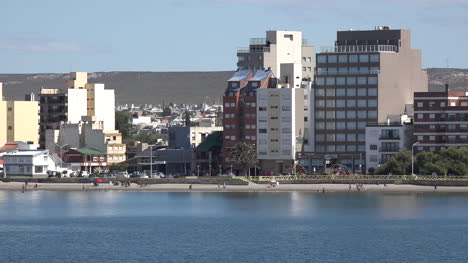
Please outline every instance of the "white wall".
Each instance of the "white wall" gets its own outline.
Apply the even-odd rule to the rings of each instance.
[[[94,94],[95,106],[94,104],[95,109],[95,113],[96,121],[103,121],[104,125],[104,131],[111,130],[115,130],[115,95],[114,90],[110,89],[104,89],[104,84],[94,84],[94,88],[95,96]]]
[[[87,90],[85,89],[67,89],[68,99],[67,98],[68,108],[68,122],[71,123],[78,123],[81,119],[82,116],[86,116],[87,114]]]

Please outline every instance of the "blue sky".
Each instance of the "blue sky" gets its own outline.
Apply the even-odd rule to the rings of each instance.
[[[446,67],[447,61],[450,67],[468,68],[468,0],[193,0],[189,1],[175,0],[138,0],[128,1],[88,0],[74,1],[52,0],[11,0],[1,2],[0,53],[0,73],[66,72],[73,71],[188,71],[233,70],[236,66],[236,48],[248,45],[249,37],[264,37],[264,31],[270,29],[303,31],[304,37],[317,47],[333,45],[337,30],[358,29],[370,29],[380,25],[388,25],[392,28],[412,29],[413,48],[423,49],[423,67]]]

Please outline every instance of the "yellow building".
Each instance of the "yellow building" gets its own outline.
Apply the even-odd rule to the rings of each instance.
[[[0,83],[0,145],[3,145],[8,142],[14,141],[33,142],[34,144],[38,144],[39,136],[38,132],[39,130],[39,106],[37,101],[4,101],[3,96],[2,83]]]

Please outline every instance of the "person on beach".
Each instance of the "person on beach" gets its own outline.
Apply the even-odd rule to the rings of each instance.
[[[38,190],[38,184],[35,184],[34,187],[35,190]]]
[[[218,182],[218,188],[221,188],[220,184]]]
[[[351,184],[349,184],[349,191],[351,191]]]
[[[22,193],[26,192],[25,191],[25,185],[23,183],[22,188]]]
[[[192,190],[192,184],[189,185],[189,190]]]
[[[226,183],[224,181],[223,183],[223,189],[227,188],[226,187]]]
[[[434,191],[438,190],[437,189],[437,185],[434,186]]]
[[[325,188],[322,188],[322,194],[326,193],[325,192]]]

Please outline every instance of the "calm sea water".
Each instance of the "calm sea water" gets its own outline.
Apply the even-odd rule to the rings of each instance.
[[[24,194],[17,192],[0,191],[0,262],[246,262],[466,262],[468,258],[468,195],[458,194],[406,194],[328,193],[324,194],[296,192],[286,193],[196,193],[130,192],[28,192]]]

